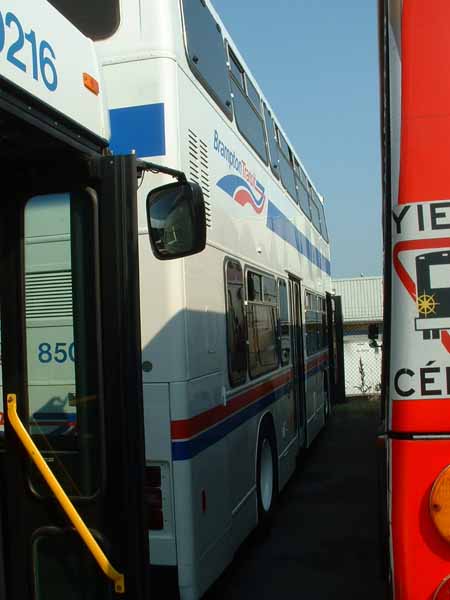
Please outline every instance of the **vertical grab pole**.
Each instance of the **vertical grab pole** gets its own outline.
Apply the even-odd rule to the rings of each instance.
[[[13,428],[23,445],[28,454],[54,494],[61,507],[84,542],[100,567],[106,576],[114,582],[116,593],[121,594],[125,593],[125,588],[124,575],[120,573],[113,567],[86,525],[56,478],[48,466],[28,432],[22,423],[17,413],[17,402],[15,394],[7,394],[7,404],[8,418]]]

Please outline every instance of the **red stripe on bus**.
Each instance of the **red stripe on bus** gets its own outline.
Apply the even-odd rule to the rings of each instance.
[[[220,405],[191,418],[172,421],[171,426],[171,431],[172,439],[186,439],[194,436],[219,422],[271,392],[275,389],[291,380],[293,376],[292,370],[277,377],[263,383],[231,399],[226,406]]]
[[[440,200],[450,198],[449,158],[450,154],[450,77],[446,74],[450,58],[450,38],[448,31],[450,20],[450,2],[446,0],[410,0],[403,3],[402,28],[402,108],[401,131],[401,157],[399,191],[399,204]]]
[[[392,403],[392,420],[391,429],[393,432],[426,433],[443,433],[450,432],[450,398],[431,398],[426,400],[422,399],[394,400]]]

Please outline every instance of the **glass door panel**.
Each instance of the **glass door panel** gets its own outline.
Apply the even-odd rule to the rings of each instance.
[[[108,599],[112,597],[111,585],[107,577],[100,577],[98,572],[99,568],[92,557],[87,551],[77,534],[71,533],[50,532],[36,534],[33,545],[34,583],[36,600],[91,600]]]
[[[24,219],[25,269],[26,346],[28,375],[28,417],[29,431],[48,464],[70,497],[92,497],[100,487],[100,474],[98,356],[96,345],[95,265],[92,257],[96,255],[91,246],[95,239],[93,230],[94,208],[88,196],[71,197],[68,193],[33,197],[26,203]],[[39,474],[31,467],[30,476],[33,492],[47,497],[50,493]]]
[[[99,420],[99,372],[96,299],[95,205],[89,195],[52,194],[32,197],[25,205],[24,220],[25,321],[28,405],[27,412],[29,432],[47,463],[67,494],[72,497],[93,498],[99,491],[102,480],[101,474]],[[67,525],[63,527],[39,528],[33,533],[31,544],[35,600],[95,600],[110,597],[111,583],[99,572],[99,568],[77,535]],[[52,494],[37,469],[29,461],[28,482],[33,494],[48,499]]]

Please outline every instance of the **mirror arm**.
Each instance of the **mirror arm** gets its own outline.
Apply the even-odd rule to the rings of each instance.
[[[141,160],[137,160],[136,163],[138,174],[141,175],[143,171],[150,171],[154,173],[161,173],[169,175],[177,179],[178,181],[183,183],[187,181],[186,175],[182,172],[174,169],[146,161]]]

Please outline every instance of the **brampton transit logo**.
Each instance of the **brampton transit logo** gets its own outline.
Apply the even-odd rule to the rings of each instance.
[[[238,174],[230,174],[223,177],[217,182],[217,186],[224,191],[239,204],[243,206],[249,203],[258,215],[261,213],[264,207],[266,200],[265,190],[252,172],[248,168],[245,161],[239,159],[235,152],[231,151],[220,139],[217,130],[214,131],[214,150],[227,162],[230,169],[235,171]]]

